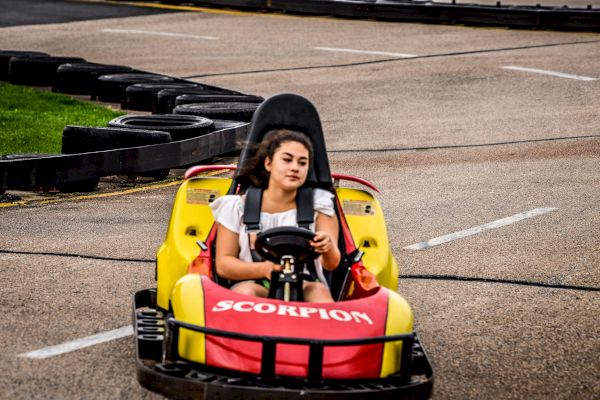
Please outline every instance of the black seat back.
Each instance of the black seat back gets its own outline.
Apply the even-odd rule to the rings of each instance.
[[[273,96],[264,101],[255,112],[251,121],[246,145],[241,153],[238,165],[238,172],[245,169],[249,161],[255,154],[258,145],[263,139],[266,133],[274,129],[287,129],[305,133],[312,142],[314,153],[313,158],[305,186],[324,189],[334,193],[333,181],[330,170],[324,136],[320,118],[315,106],[307,99],[297,94],[284,93]],[[343,282],[347,274],[347,267],[341,264],[341,267],[332,272],[325,271],[325,275],[332,289],[332,293],[336,299],[342,290]],[[245,177],[236,174],[229,193],[236,193],[238,187],[241,193],[253,184]],[[339,246],[343,259],[346,252],[340,223]],[[336,205],[336,213],[339,217],[340,213]]]
[[[248,145],[242,150],[238,166],[238,171],[243,170],[256,151],[256,146],[262,141],[265,134],[274,129],[288,129],[303,132],[309,137],[313,145],[314,155],[305,186],[316,187],[332,191],[332,180],[321,122],[317,111],[313,104],[305,98],[295,94],[285,93],[272,96],[263,102],[254,113],[249,130],[248,139]],[[237,175],[234,178],[236,184],[231,186],[235,190],[238,183],[242,191],[252,183]]]

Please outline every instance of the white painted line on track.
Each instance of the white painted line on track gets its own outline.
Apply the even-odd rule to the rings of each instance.
[[[519,71],[526,72],[535,73],[565,78],[586,81],[594,81],[599,79],[595,78],[586,76],[582,76],[564,73],[552,71],[543,70],[516,66],[504,66],[501,68],[506,69]]]
[[[197,39],[208,40],[217,40],[219,37],[209,36],[201,36],[197,35],[185,34],[166,32],[150,31],[140,30],[116,29],[104,29],[101,31],[108,33],[138,34],[160,36],[172,37],[185,38]]]
[[[26,353],[19,354],[18,357],[37,359],[43,359],[52,357],[77,350],[124,337],[129,336],[133,334],[133,327],[130,325],[110,331],[100,333],[79,339],[63,343],[58,345],[47,347]]]
[[[413,250],[423,250],[451,241],[463,238],[484,232],[485,231],[509,225],[519,221],[537,216],[557,210],[557,208],[538,208],[494,221],[489,223],[478,226],[457,232],[434,238],[429,240],[404,247],[404,249]]]
[[[396,57],[401,58],[409,58],[416,57],[418,56],[413,54],[399,53],[387,52],[373,51],[369,51],[350,49],[340,48],[318,47],[313,47],[313,49],[318,50],[324,51],[339,52],[343,52],[361,54],[379,55]]]

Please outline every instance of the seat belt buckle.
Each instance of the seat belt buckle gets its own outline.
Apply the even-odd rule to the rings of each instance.
[[[246,233],[251,234],[255,233],[256,234],[260,234],[258,233],[262,232],[262,226],[259,222],[259,224],[247,224],[246,227]]]

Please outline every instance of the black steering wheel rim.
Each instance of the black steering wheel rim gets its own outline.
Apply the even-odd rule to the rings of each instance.
[[[282,256],[293,256],[297,263],[305,263],[316,259],[320,254],[316,252],[310,244],[315,235],[313,231],[303,228],[288,226],[286,227],[279,227],[266,230],[258,234],[255,244],[256,251],[264,258],[279,265]]]

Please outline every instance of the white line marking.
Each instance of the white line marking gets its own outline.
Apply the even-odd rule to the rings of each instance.
[[[100,333],[79,339],[48,347],[26,353],[20,354],[17,356],[21,357],[37,359],[43,359],[52,357],[77,350],[124,337],[129,336],[133,334],[133,328],[131,325],[110,331]]]
[[[217,40],[219,37],[209,36],[204,36],[185,34],[166,32],[149,31],[141,30],[114,29],[103,29],[102,32],[113,33],[138,34],[152,35],[157,36],[175,37],[182,38],[200,39],[204,40]]]
[[[575,75],[558,72],[544,70],[529,68],[514,66],[504,66],[501,68],[512,70],[542,74],[559,77],[572,79],[586,81],[594,81],[599,79],[591,77]]]
[[[418,57],[414,54],[398,53],[387,52],[373,51],[367,51],[351,49],[338,48],[320,47],[313,47],[313,49],[317,50],[337,52],[343,52],[363,54],[381,55],[402,58],[407,58]]]
[[[499,228],[519,221],[537,216],[557,210],[557,208],[537,208],[532,210],[501,219],[482,225],[446,235],[438,237],[419,243],[404,247],[404,249],[413,250],[423,250],[451,241],[463,238],[484,232],[484,231]]]

